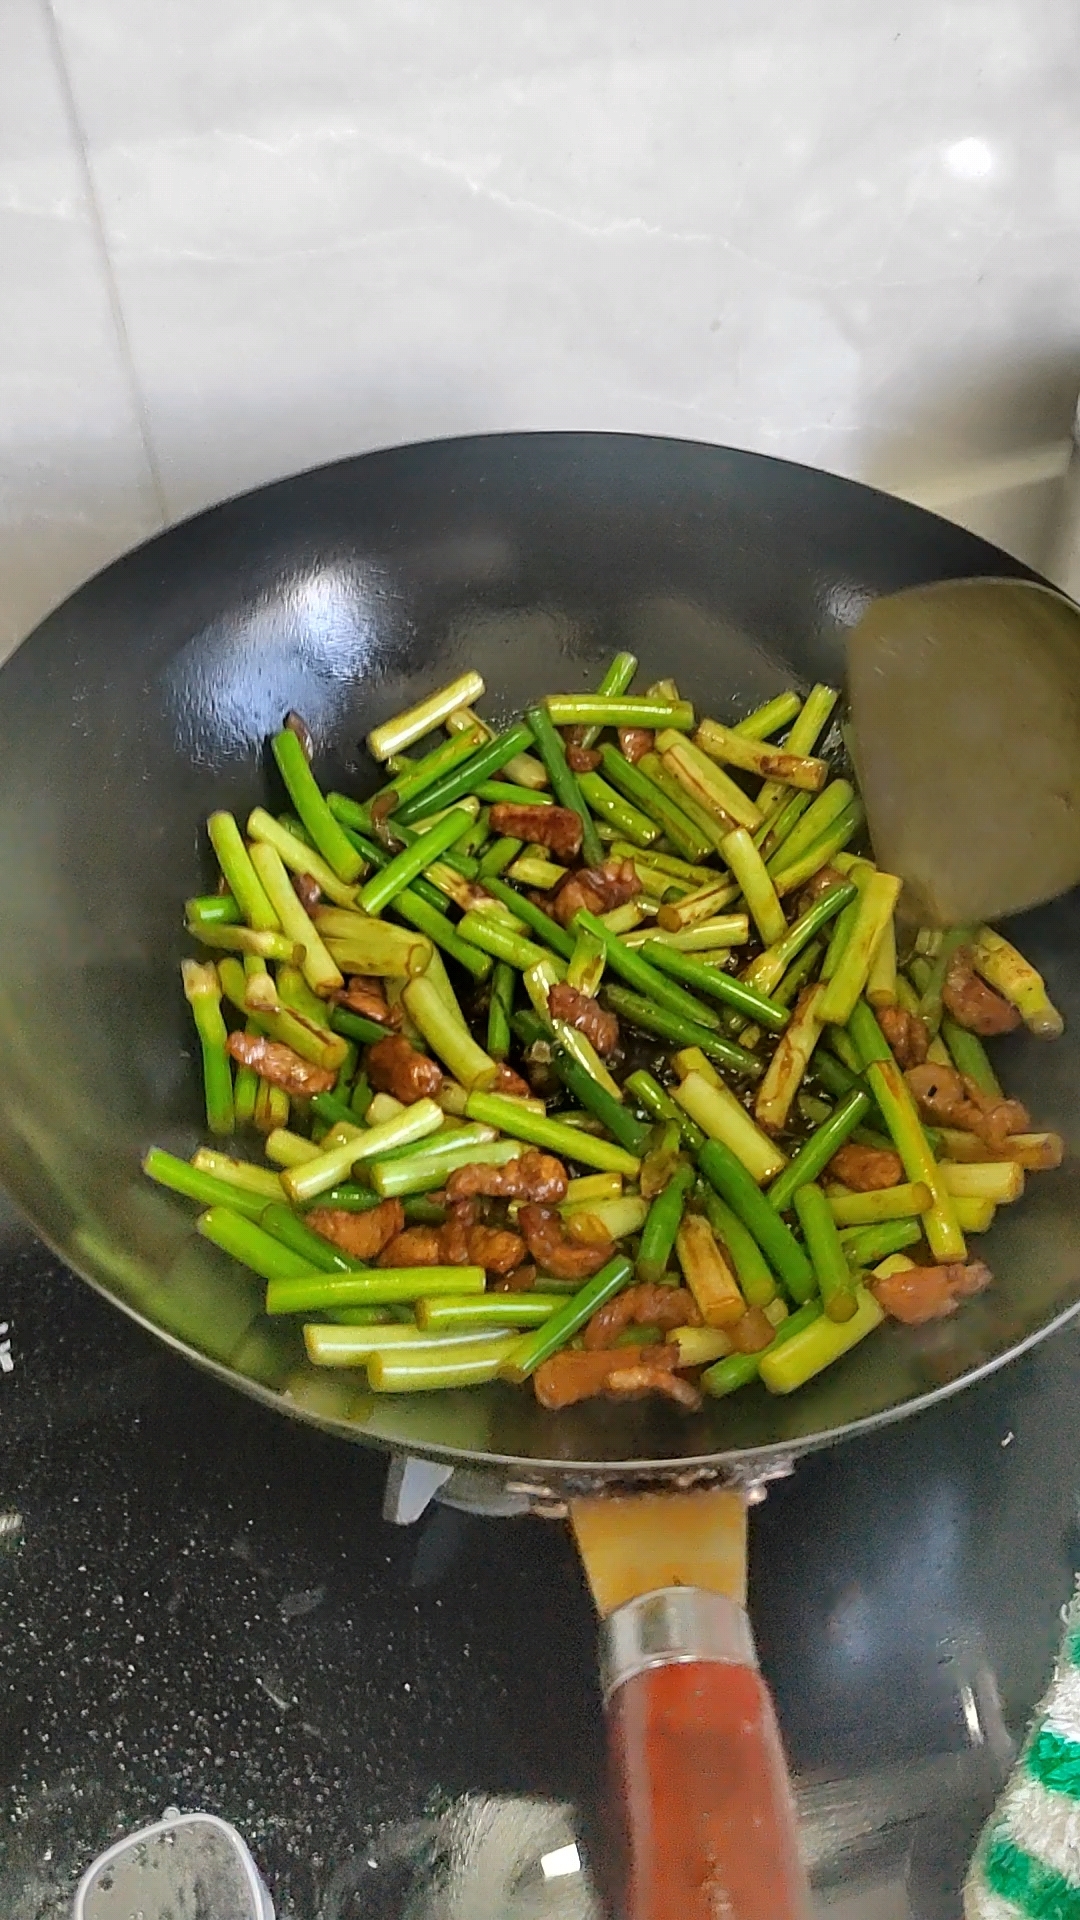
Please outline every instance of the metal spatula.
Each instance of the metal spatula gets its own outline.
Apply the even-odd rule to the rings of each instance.
[[[848,666],[854,755],[878,864],[904,878],[906,904],[923,924],[956,925],[997,918],[1054,897],[1080,881],[1080,607],[1047,587],[1009,580],[973,579],[929,584],[875,600],[848,638]]]

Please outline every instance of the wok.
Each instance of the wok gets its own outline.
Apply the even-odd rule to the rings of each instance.
[[[344,788],[374,781],[361,741],[371,725],[469,665],[483,672],[490,712],[502,719],[546,691],[591,686],[614,649],[626,646],[715,715],[740,713],[792,681],[836,680],[844,668],[844,634],[873,595],[962,574],[1026,577],[1023,566],[945,521],[831,474],[721,447],[613,434],[508,434],[392,449],[309,472],[214,508],[118,560],[38,626],[0,675],[0,857],[4,926],[0,957],[0,1177],[52,1248],[115,1303],[193,1360],[269,1404],[349,1438],[441,1459],[513,1467],[519,1476],[650,1476],[699,1463],[758,1474],[774,1459],[898,1417],[985,1373],[1067,1319],[1080,1301],[1080,1177],[1074,1161],[1032,1183],[1023,1207],[1001,1209],[989,1243],[995,1288],[937,1327],[883,1331],[789,1401],[746,1391],[688,1418],[662,1406],[589,1404],[553,1416],[510,1386],[398,1399],[312,1375],[293,1332],[260,1317],[258,1285],[190,1230],[190,1208],[144,1182],[137,1163],[150,1141],[190,1155],[200,1138],[200,1095],[177,966],[185,949],[180,903],[211,878],[203,825],[213,805],[243,812],[274,791],[264,741],[290,707],[307,714],[322,780]],[[1074,1089],[1080,1080],[1080,897],[1074,893],[1017,921],[1017,936],[1066,1012],[1065,1040],[1008,1039],[1002,1075],[1043,1124],[1076,1141]]]
[[[589,1404],[554,1416],[509,1386],[396,1399],[313,1373],[292,1330],[261,1317],[258,1284],[191,1231],[191,1209],[143,1180],[139,1156],[152,1141],[188,1155],[199,1141],[199,1086],[177,968],[185,943],[180,902],[212,881],[202,825],[213,806],[243,812],[275,791],[264,742],[290,708],[307,716],[323,783],[349,789],[374,778],[360,743],[368,728],[468,666],[485,676],[488,714],[502,720],[545,691],[590,687],[615,648],[633,649],[649,676],[671,675],[707,711],[728,719],[791,683],[842,676],[844,635],[871,597],[925,581],[975,574],[1031,578],[1017,562],[940,519],[859,485],[774,459],[702,444],[612,434],[534,434],[465,439],[398,448],[331,465],[233,500],[165,533],[107,569],[47,618],[5,667],[0,682],[0,1177],[45,1240],[92,1285],[190,1359],[272,1406],[352,1439],[447,1461],[500,1466],[540,1481],[659,1475],[698,1465],[756,1475],[780,1458],[909,1413],[987,1372],[1071,1316],[1080,1300],[1077,1162],[1035,1180],[1022,1208],[1000,1210],[987,1253],[997,1284],[945,1324],[883,1331],[787,1402],[752,1389],[687,1418],[665,1406]],[[1002,1074],[1038,1118],[1076,1144],[1080,911],[1075,893],[1018,921],[1017,941],[1046,975],[1068,1023],[1059,1044],[1007,1040]]]

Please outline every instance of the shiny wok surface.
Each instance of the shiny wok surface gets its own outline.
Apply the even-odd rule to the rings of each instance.
[[[36,631],[0,675],[0,1177],[50,1244],[119,1306],[240,1386],[351,1438],[438,1456],[475,1455],[552,1469],[786,1452],[898,1415],[997,1364],[1068,1316],[1080,1300],[1080,1197],[1072,1152],[1061,1172],[1034,1178],[1023,1206],[1002,1211],[987,1244],[996,1287],[939,1327],[886,1330],[789,1402],[752,1390],[687,1419],[662,1406],[592,1404],[554,1417],[509,1387],[405,1398],[369,1395],[362,1374],[333,1377],[307,1369],[294,1328],[261,1317],[259,1284],[192,1233],[193,1208],[148,1186],[138,1160],[151,1141],[188,1154],[201,1137],[192,1037],[177,977],[182,899],[211,879],[202,830],[207,811],[273,799],[264,740],[289,707],[305,713],[317,743],[317,773],[331,786],[372,780],[360,742],[367,728],[469,665],[486,677],[485,713],[503,719],[543,692],[588,687],[616,647],[633,648],[649,677],[670,673],[703,709],[727,719],[791,683],[841,675],[844,632],[871,596],[918,582],[967,574],[1024,575],[1016,562],[938,519],[854,484],[771,459],[690,443],[614,435],[520,435],[411,446],[338,464],[245,496],[163,535],[93,580]],[[1019,922],[1018,939],[1048,977],[1069,1026],[1057,1045],[1010,1039],[1002,1050],[1003,1078],[1074,1149],[1080,1075],[1079,908],[1076,894]]]

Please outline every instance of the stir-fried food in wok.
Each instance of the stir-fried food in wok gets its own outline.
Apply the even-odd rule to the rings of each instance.
[[[1063,1150],[1002,1087],[985,1043],[1019,1028],[1046,1039],[1063,1026],[1039,974],[1002,934],[983,925],[920,934],[898,951],[898,878],[879,869],[864,848],[863,813],[834,726],[836,691],[783,692],[740,720],[701,718],[670,680],[631,692],[638,662],[618,654],[594,695],[552,694],[500,732],[474,710],[484,684],[471,672],[368,735],[383,782],[366,800],[319,788],[305,725],[292,715],[271,743],[280,779],[277,810],[210,816],[220,890],[187,901],[187,931],[209,957],[184,961],[183,982],[201,1047],[207,1124],[216,1141],[262,1142],[263,1161],[207,1146],[189,1163],[153,1147],[144,1164],[152,1179],[202,1204],[197,1230],[265,1280],[267,1313],[300,1316],[309,1360],[319,1367],[362,1367],[377,1393],[531,1381],[539,1404],[554,1410],[590,1397],[659,1394],[687,1411],[759,1380],[774,1395],[794,1391],[890,1318],[911,1326],[951,1315],[993,1279],[969,1243]]]

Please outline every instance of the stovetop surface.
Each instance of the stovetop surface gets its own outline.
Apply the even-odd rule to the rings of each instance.
[[[219,1387],[143,1335],[54,1262],[6,1210],[0,1230],[0,1466],[0,1913],[4,1920],[58,1920],[69,1913],[75,1881],[98,1850],[174,1806],[223,1814],[250,1842],[283,1920],[583,1920],[602,1911],[592,1872],[601,1855],[601,1735],[590,1604],[566,1529],[538,1519],[491,1520],[435,1506],[409,1529],[381,1519],[385,1460],[276,1417]],[[1080,1370],[1080,1330],[1068,1330],[977,1388],[883,1434],[806,1460],[753,1517],[752,1616],[794,1764],[820,1908],[835,1920],[956,1920],[963,1862],[1049,1669],[1078,1554],[1080,1467],[1070,1436]]]

